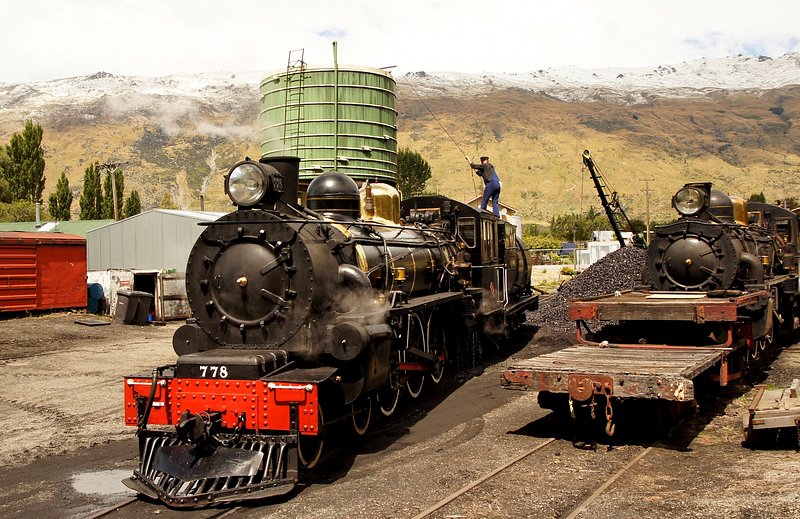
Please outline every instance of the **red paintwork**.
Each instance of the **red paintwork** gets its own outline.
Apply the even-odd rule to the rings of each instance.
[[[319,426],[318,409],[318,387],[314,384],[305,384],[293,382],[269,382],[261,380],[191,379],[177,379],[170,377],[159,377],[152,409],[148,419],[148,425],[174,425],[178,423],[182,414],[187,410],[194,414],[205,412],[221,412],[223,427],[232,429],[237,426],[238,418],[243,412],[246,416],[245,429],[257,431],[291,431],[291,405],[298,406],[298,431],[305,435],[317,435]],[[150,393],[152,377],[125,377],[124,397],[125,403],[125,425],[136,426],[138,422],[136,397],[142,397],[146,400]]]
[[[84,308],[87,303],[87,270],[86,239],[79,236],[57,233],[13,232],[0,232],[0,312],[9,311],[43,310],[58,308]]]

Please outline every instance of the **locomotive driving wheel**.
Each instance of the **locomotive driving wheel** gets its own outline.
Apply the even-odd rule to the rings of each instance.
[[[434,384],[439,384],[443,377],[446,359],[447,357],[445,345],[446,340],[444,328],[441,325],[441,321],[432,317],[428,322],[427,336],[428,336],[426,352],[432,353],[436,358],[434,362],[433,370],[429,376],[431,380]]]
[[[317,410],[319,422],[319,430],[316,436],[298,434],[298,442],[297,449],[300,466],[306,469],[311,469],[317,466],[322,456],[324,445],[324,439],[325,433],[322,407],[318,406]]]
[[[383,389],[376,394],[376,401],[378,404],[378,408],[382,415],[389,418],[396,410],[400,395],[400,386],[398,385],[392,384]]]
[[[423,324],[419,314],[413,313],[408,316],[407,331],[407,338],[406,347],[426,351],[426,344]],[[421,394],[423,389],[425,378],[424,372],[417,370],[408,370],[406,378],[406,390],[409,396],[413,399],[418,398]],[[409,362],[416,357],[406,351],[401,352],[402,358],[402,362]]]
[[[359,436],[365,435],[371,422],[372,408],[372,396],[361,396],[351,404],[351,422],[355,433]]]

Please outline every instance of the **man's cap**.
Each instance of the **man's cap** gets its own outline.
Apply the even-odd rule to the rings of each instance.
[[[480,159],[481,161],[485,160],[489,160],[489,157],[487,156],[481,156]]]

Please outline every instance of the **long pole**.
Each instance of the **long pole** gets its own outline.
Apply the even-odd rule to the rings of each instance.
[[[334,135],[334,161],[333,168],[334,170],[338,169],[338,162],[339,158],[338,154],[339,134],[339,74],[338,59],[337,42],[333,41],[334,65],[335,78],[334,87]]]
[[[650,231],[650,221],[649,204],[650,194],[649,183],[649,179],[646,179],[645,182],[646,186],[645,190],[646,200],[646,230],[645,241],[649,247]]]
[[[112,162],[110,161],[100,165],[104,169],[110,173],[112,189],[113,211],[114,219],[115,221],[119,220],[118,207],[118,203],[116,185],[116,172],[119,166],[127,163],[124,161]]]

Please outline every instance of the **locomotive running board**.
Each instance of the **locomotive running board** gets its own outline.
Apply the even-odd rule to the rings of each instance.
[[[537,390],[541,392],[570,393],[569,381],[612,381],[613,396],[681,401],[690,401],[694,399],[694,378],[725,359],[728,350],[709,348],[689,348],[678,350],[660,350],[631,348],[623,349],[613,349],[590,346],[572,346],[562,350],[517,362],[503,372],[502,385],[510,389]]]

